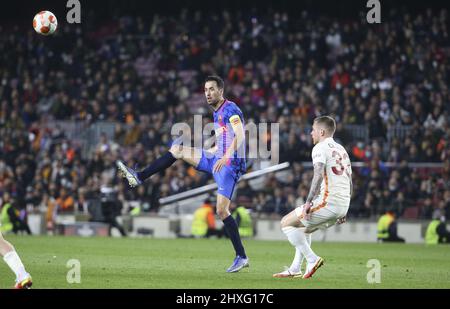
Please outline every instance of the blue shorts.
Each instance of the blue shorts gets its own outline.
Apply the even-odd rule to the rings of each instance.
[[[231,200],[234,190],[236,184],[240,178],[241,174],[234,171],[231,167],[226,165],[222,167],[220,171],[216,173],[213,172],[213,168],[216,162],[219,158],[209,155],[205,154],[205,150],[202,150],[202,156],[196,169],[200,171],[208,173],[212,175],[218,187],[217,193],[222,195],[226,197]]]

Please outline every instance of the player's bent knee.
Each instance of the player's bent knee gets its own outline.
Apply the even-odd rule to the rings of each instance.
[[[290,226],[289,221],[289,219],[287,215],[283,217],[280,222],[281,228],[284,228]]]
[[[230,212],[227,207],[217,207],[217,208],[216,212],[219,217],[223,220],[224,219],[230,215]]]
[[[217,212],[217,215],[221,218],[226,218],[228,216],[229,212],[225,209],[217,209],[216,214]]]
[[[182,146],[177,145],[173,145],[169,150],[169,152],[175,157],[173,158],[180,159],[182,155]]]

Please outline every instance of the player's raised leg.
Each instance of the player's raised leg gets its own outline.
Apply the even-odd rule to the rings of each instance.
[[[0,232],[0,254],[3,258],[6,263],[15,274],[16,275],[15,288],[20,289],[27,289],[31,287],[32,283],[32,279],[30,275],[26,270],[20,258],[11,243],[10,243],[4,239]]]
[[[157,159],[141,171],[137,171],[127,166],[121,161],[117,161],[116,164],[122,176],[127,179],[127,180],[131,188],[142,184],[145,180],[149,178],[153,175],[166,169],[179,159],[181,159],[197,168],[197,166],[202,156],[201,151],[194,148],[178,145],[172,145],[170,149],[163,155]]]
[[[238,228],[237,224],[235,220],[231,215],[229,208],[231,202],[229,198],[226,197],[220,193],[217,193],[217,213],[223,222],[226,231],[231,241],[235,251],[236,256],[231,266],[227,270],[227,272],[237,272],[243,268],[249,266],[249,261],[246,254],[240,237]],[[220,183],[219,186],[219,190],[220,192]]]

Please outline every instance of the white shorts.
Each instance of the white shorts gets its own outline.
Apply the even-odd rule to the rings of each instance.
[[[338,219],[344,217],[347,213],[348,209],[348,205],[338,206],[328,203],[322,203],[318,201],[313,201],[313,205],[310,210],[310,214],[309,219],[303,218],[302,214],[304,205],[295,208],[295,213],[299,219],[302,224],[307,228],[307,232],[313,232],[318,229],[324,229],[330,227],[334,225]]]

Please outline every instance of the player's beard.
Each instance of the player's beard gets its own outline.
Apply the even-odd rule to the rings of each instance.
[[[221,103],[221,99],[219,97],[218,99],[211,101],[211,103],[209,104],[212,108],[217,109]]]

